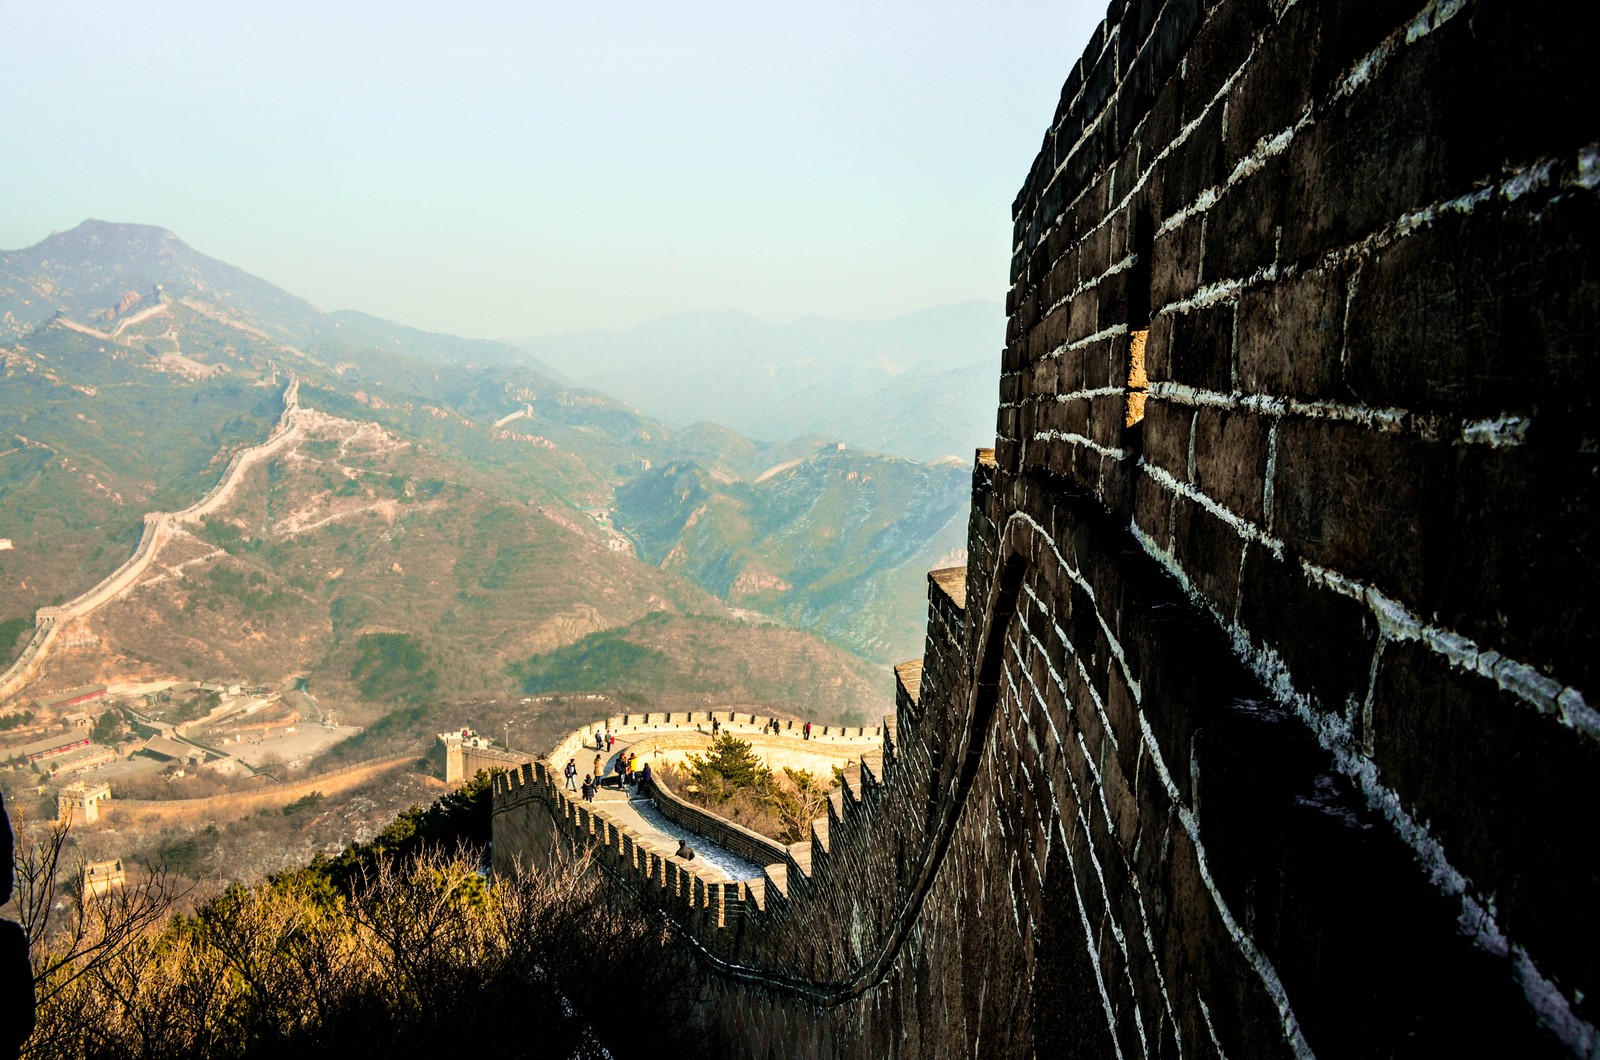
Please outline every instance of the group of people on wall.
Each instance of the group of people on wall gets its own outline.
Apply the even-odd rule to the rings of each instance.
[[[637,751],[622,751],[617,754],[612,768],[615,776],[614,786],[625,793],[630,786],[638,796],[647,796],[652,792],[653,778],[651,766],[647,761],[641,767]],[[570,758],[562,770],[567,790],[580,791],[584,801],[593,803],[600,788],[607,785],[603,754],[606,747],[597,733],[595,742],[603,749],[595,755],[592,771],[583,775],[581,786],[577,780],[578,770],[575,758]]]

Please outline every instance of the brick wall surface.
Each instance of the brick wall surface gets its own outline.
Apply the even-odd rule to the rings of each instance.
[[[1597,323],[1600,319],[1600,96],[1591,22],[1500,0],[1117,0],[1068,79],[1040,153],[1013,207],[1015,238],[994,450],[978,454],[966,572],[932,574],[926,656],[903,667],[884,748],[815,831],[811,854],[770,870],[768,884],[712,897],[662,884],[694,911],[717,1028],[750,1055],[998,1056],[1600,1054],[1600,885],[1587,818],[1600,760],[1594,665]]]

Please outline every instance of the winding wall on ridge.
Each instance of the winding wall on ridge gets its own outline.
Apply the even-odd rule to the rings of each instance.
[[[248,469],[267,459],[300,436],[298,393],[298,378],[292,376],[283,394],[284,408],[269,440],[233,454],[217,483],[201,499],[178,513],[146,512],[142,534],[133,554],[108,576],[74,599],[53,607],[40,608],[36,613],[35,632],[16,661],[0,677],[0,701],[24,687],[38,673],[63,625],[85,616],[129,590],[150,566],[174,524],[197,523],[228,500]]]
[[[1018,198],[996,446],[976,464],[968,569],[933,573],[925,658],[903,666],[883,755],[814,832],[810,865],[764,885],[711,892],[617,836],[589,834],[701,952],[716,1025],[750,1055],[996,1056],[1367,1055],[1600,1055],[1600,888],[1587,834],[1568,814],[1586,814],[1600,762],[1594,682],[1596,337],[1600,332],[1600,135],[1592,28],[1504,1],[1154,0],[1114,4],[1067,82],[1040,154]],[[586,825],[546,798],[532,766],[496,790],[496,842],[558,842]]]

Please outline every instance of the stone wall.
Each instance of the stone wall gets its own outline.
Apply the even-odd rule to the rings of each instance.
[[[38,609],[33,636],[16,661],[0,677],[0,701],[22,689],[37,675],[63,625],[85,616],[132,588],[152,562],[178,522],[197,523],[228,500],[247,470],[274,455],[301,435],[298,424],[298,377],[291,377],[282,397],[284,407],[268,441],[235,453],[218,481],[203,498],[178,513],[149,512],[144,515],[144,529],[132,555],[107,577],[67,603]]]
[[[1600,764],[1594,681],[1595,334],[1600,311],[1600,138],[1591,30],[1505,1],[1169,0],[1114,5],[1068,80],[1038,158],[1013,208],[1016,233],[995,449],[977,457],[967,571],[932,574],[926,656],[902,667],[882,755],[814,832],[810,860],[682,926],[703,957],[717,1027],[748,1055],[1027,1056],[1455,1054],[1598,1055],[1600,886],[1583,821]]]

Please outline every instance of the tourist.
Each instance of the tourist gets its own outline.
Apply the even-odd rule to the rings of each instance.
[[[776,735],[781,733],[781,726],[779,720],[775,716],[771,722],[771,726],[772,732]]]
[[[646,762],[640,774],[638,789],[640,795],[648,795],[652,793],[653,776],[650,764]]]
[[[803,730],[803,738],[807,740],[811,739],[812,725],[808,720],[804,725]]]
[[[594,759],[592,774],[597,777],[601,776],[603,772],[602,768],[603,758],[601,754],[597,753]]]
[[[591,775],[586,774],[584,778],[581,790],[583,802],[591,802],[595,801],[595,782]]]
[[[628,756],[627,772],[628,780],[633,783],[636,779],[638,757],[636,752],[630,752]]]
[[[714,717],[712,720],[712,734],[715,738],[720,732],[720,721]]]
[[[695,857],[695,852],[688,846],[686,838],[680,838],[680,846],[676,852],[676,856],[686,861],[692,861]]]
[[[605,749],[608,753],[612,750],[615,740],[614,734],[607,728],[605,735]]]
[[[625,792],[626,768],[626,756],[619,753],[616,758],[615,767],[618,789]]]
[[[595,745],[597,750],[601,750],[604,746],[603,742],[603,738],[600,730],[596,729],[593,734]]]
[[[577,777],[577,768],[575,764],[575,759],[570,759],[564,768],[563,772],[566,779],[566,788],[569,790],[578,790]]]

